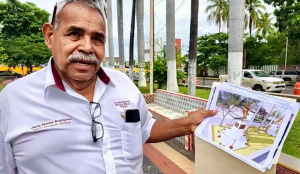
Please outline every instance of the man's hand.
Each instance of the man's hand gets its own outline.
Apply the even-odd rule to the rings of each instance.
[[[202,109],[199,109],[193,112],[187,117],[186,118],[187,123],[190,128],[191,133],[195,133],[194,132],[199,124],[203,122],[204,119],[208,117],[215,116],[217,112],[217,110],[207,110],[204,108],[200,108]]]
[[[190,134],[194,133],[194,132],[197,127],[205,118],[216,115],[217,111],[205,110],[205,108],[200,109],[193,112],[188,116],[184,118],[177,119],[166,121],[157,121],[155,122],[151,131],[150,137],[147,141],[147,143],[155,143],[159,142],[166,141],[173,138]]]

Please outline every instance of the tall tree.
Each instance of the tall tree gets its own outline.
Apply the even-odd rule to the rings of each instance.
[[[141,87],[146,87],[147,85],[145,76],[144,65],[145,60],[144,55],[144,0],[137,0],[136,9],[137,28],[137,37],[138,43],[137,41],[138,47],[138,61],[140,69],[139,70],[139,81],[138,86]]]
[[[119,68],[121,72],[125,73],[125,62],[124,45],[124,39],[123,22],[123,0],[117,0],[117,4],[118,22],[118,37],[119,55]]]
[[[43,35],[40,29],[45,22],[48,22],[49,16],[48,12],[37,7],[35,4],[27,2],[28,3],[21,3],[16,0],[9,0],[6,2],[0,2],[0,22],[2,26],[2,30],[0,34],[0,44],[4,49],[2,51],[6,58],[0,60],[0,63],[6,65],[10,67],[21,66],[27,66],[31,73],[33,67],[45,64],[51,56],[51,53],[45,45]]]
[[[209,0],[207,1],[213,3],[209,5],[208,5],[205,10],[206,13],[210,13],[209,14],[207,18],[207,19],[209,22],[213,22],[218,26],[219,32],[220,33],[221,31],[222,23],[227,26],[229,14],[229,5],[228,0]]]
[[[245,0],[230,0],[229,3],[229,39],[228,44],[229,42],[228,57],[228,82],[231,83],[238,85],[241,85],[242,70],[243,58],[243,43],[244,29],[242,26],[244,25],[245,7]]]
[[[133,0],[132,7],[131,25],[130,35],[130,39],[129,54],[129,76],[132,81],[133,79],[133,71],[134,59],[133,61],[134,53],[134,49],[133,51],[134,46],[134,42],[135,20],[135,13],[136,7],[135,9],[136,4],[136,0]]]
[[[300,41],[300,2],[295,0],[264,0],[267,4],[272,5],[277,9],[274,10],[274,14],[276,17],[276,21],[275,25],[279,30],[279,31],[284,33],[287,34],[290,43],[297,42],[295,41]]]
[[[272,18],[270,13],[263,13],[265,14],[261,14],[261,18],[257,21],[257,33],[261,35],[263,37],[264,37],[269,34],[274,32],[275,31],[274,27],[274,23],[273,25],[272,21],[274,18],[273,16]]]
[[[6,2],[0,2],[0,22],[2,26],[0,37],[1,38],[5,39],[10,38],[16,38],[25,35],[30,36],[28,35],[39,33],[41,32],[41,28],[45,22],[47,22],[49,17],[49,13],[46,11],[39,8],[34,4],[29,2],[23,3],[18,2],[20,1],[14,0],[8,0],[6,4]]]
[[[162,51],[158,52],[158,53],[155,60],[153,64],[153,79],[157,85],[158,87],[158,89],[165,89],[165,88],[167,84],[167,74],[168,72],[167,67],[167,63],[166,56],[164,48]],[[177,70],[177,82],[178,82],[182,79],[186,78],[186,76],[181,70]],[[145,64],[145,70],[147,70],[146,77],[150,78],[150,64],[151,63],[147,62]],[[186,57],[181,57],[178,55],[177,59],[178,65],[181,65],[185,59],[184,58]]]
[[[167,88],[168,91],[177,92],[179,91],[178,86],[177,79],[176,67],[175,38],[175,1],[173,0],[166,0],[166,32],[167,30],[166,39],[166,47],[167,65],[168,69]]]
[[[227,41],[228,39],[228,35],[227,33],[223,33],[221,32],[220,34],[214,33],[216,34],[210,34],[202,36],[199,36],[197,40],[197,51],[198,55],[197,58],[197,62],[198,68],[203,69],[205,69],[207,66],[212,69],[218,71],[219,68],[224,67],[226,66],[228,57],[228,45]]]
[[[245,23],[245,28],[247,27],[247,23],[249,28],[250,38],[252,35],[252,29],[256,27],[257,23],[258,21],[259,23],[260,15],[263,14],[262,10],[266,10],[266,8],[261,2],[261,0],[246,0],[246,6],[245,6],[247,13],[246,12],[246,17],[247,21]]]
[[[111,0],[106,0],[107,8],[107,20],[108,24],[107,22],[108,34],[108,42],[109,46],[108,44],[109,54],[109,67],[113,69],[114,69],[114,55],[113,38],[113,30],[112,13],[112,9]]]
[[[197,45],[198,25],[198,14],[199,4],[199,0],[192,0],[191,3],[191,15],[190,32],[190,36],[189,55],[189,59],[188,78],[189,85],[188,88],[188,94],[194,96],[196,95],[196,86],[195,86],[197,67]]]

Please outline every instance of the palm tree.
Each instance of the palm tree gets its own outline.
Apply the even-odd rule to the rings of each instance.
[[[124,43],[123,26],[123,0],[117,0],[117,6],[118,22],[118,35],[119,57],[119,68],[121,72],[125,73],[125,66]]]
[[[173,0],[166,0],[166,33],[167,31],[166,38],[166,47],[167,67],[168,67],[167,74],[167,90],[173,92],[178,92],[179,90],[177,82],[177,77],[176,62],[175,43],[175,1]]]
[[[251,38],[253,26],[256,26],[260,18],[260,14],[262,14],[264,13],[260,10],[266,10],[266,8],[261,2],[261,0],[246,0],[246,4],[245,7],[247,12],[248,12],[245,17],[248,20],[245,23],[245,28],[246,30],[248,24],[250,36]]]
[[[109,67],[113,69],[114,69],[114,55],[113,38],[113,28],[112,9],[112,5],[110,0],[106,0],[107,10],[106,8],[107,16],[107,20],[108,36],[108,41],[109,57]]]
[[[144,67],[144,61],[145,63],[144,54],[144,0],[137,0],[136,9],[137,28],[137,37],[138,55],[138,62],[140,67],[139,72],[139,81],[138,86],[141,87],[145,87],[147,86],[145,74]]]
[[[229,31],[228,44],[229,42],[228,51],[228,82],[237,85],[241,85],[242,70],[243,58],[243,44],[244,32],[244,28],[239,26],[243,26],[244,22],[245,10],[245,0],[230,0],[229,3],[230,3],[229,8]]]
[[[220,34],[221,27],[223,22],[224,25],[226,25],[228,24],[229,10],[229,5],[228,0],[207,0],[213,4],[207,6],[205,10],[206,13],[210,13],[209,14],[207,18],[207,21],[212,22],[216,22],[214,23],[218,26],[219,32]]]
[[[257,34],[261,34],[264,37],[269,34],[274,32],[275,31],[274,27],[274,23],[273,25],[272,20],[275,18],[273,17],[272,17],[270,13],[263,13],[265,14],[261,14],[261,18],[258,21],[256,26],[257,30]]]
[[[199,0],[192,0],[191,3],[191,14],[190,33],[190,37],[189,54],[188,81],[189,81],[188,92],[189,95],[195,96],[196,92],[196,86],[195,86],[197,67],[197,42],[198,18],[199,4]]]

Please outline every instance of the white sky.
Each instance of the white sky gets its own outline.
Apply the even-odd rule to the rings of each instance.
[[[175,17],[175,37],[182,40],[182,50],[183,54],[188,51],[189,37],[191,0],[175,0],[175,10],[177,10]],[[155,17],[154,21],[155,25],[154,33],[156,34],[154,38],[162,37],[165,41],[166,33],[166,28],[164,27],[166,23],[166,0],[154,0],[154,4],[158,3],[155,7]],[[129,54],[129,42],[130,32],[131,18],[132,0],[123,0],[124,30],[124,42],[125,59],[128,60]],[[207,19],[208,14],[205,13],[205,8],[209,3],[205,0],[199,2],[199,7],[198,36],[200,36],[209,33],[214,33],[218,32],[217,27],[213,24],[208,24]],[[117,11],[116,0],[112,0],[113,21],[113,25],[114,49],[115,56],[118,56],[118,45],[117,22]],[[47,11],[51,14],[54,6],[57,1],[53,0],[19,0],[22,2],[31,2],[35,3],[38,7]],[[146,12],[144,16],[145,17],[144,21],[145,41],[149,41],[149,35],[150,13],[149,9],[150,5],[150,0],[144,0],[144,11]],[[137,46],[136,39],[135,37],[134,51],[135,49],[134,57],[137,58]],[[266,5],[268,13],[273,13],[274,8]],[[222,28],[223,33],[227,31],[226,28]],[[106,49],[106,54],[108,57],[108,49]]]

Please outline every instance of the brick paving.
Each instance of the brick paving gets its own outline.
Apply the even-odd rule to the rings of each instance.
[[[278,165],[277,164],[276,173],[277,174],[300,174],[299,172],[293,171],[286,168],[282,166]]]
[[[153,162],[152,163],[148,157],[144,155],[143,160],[143,173],[146,174],[163,174],[157,167]]]
[[[144,148],[144,155],[143,168],[144,174],[177,174],[175,173],[184,174],[194,174],[194,160],[195,158],[193,152],[189,152],[180,147],[176,142],[172,141],[167,141],[163,143],[151,144],[145,144],[143,150]],[[276,174],[300,174],[300,172],[281,165],[279,163],[276,168]]]

